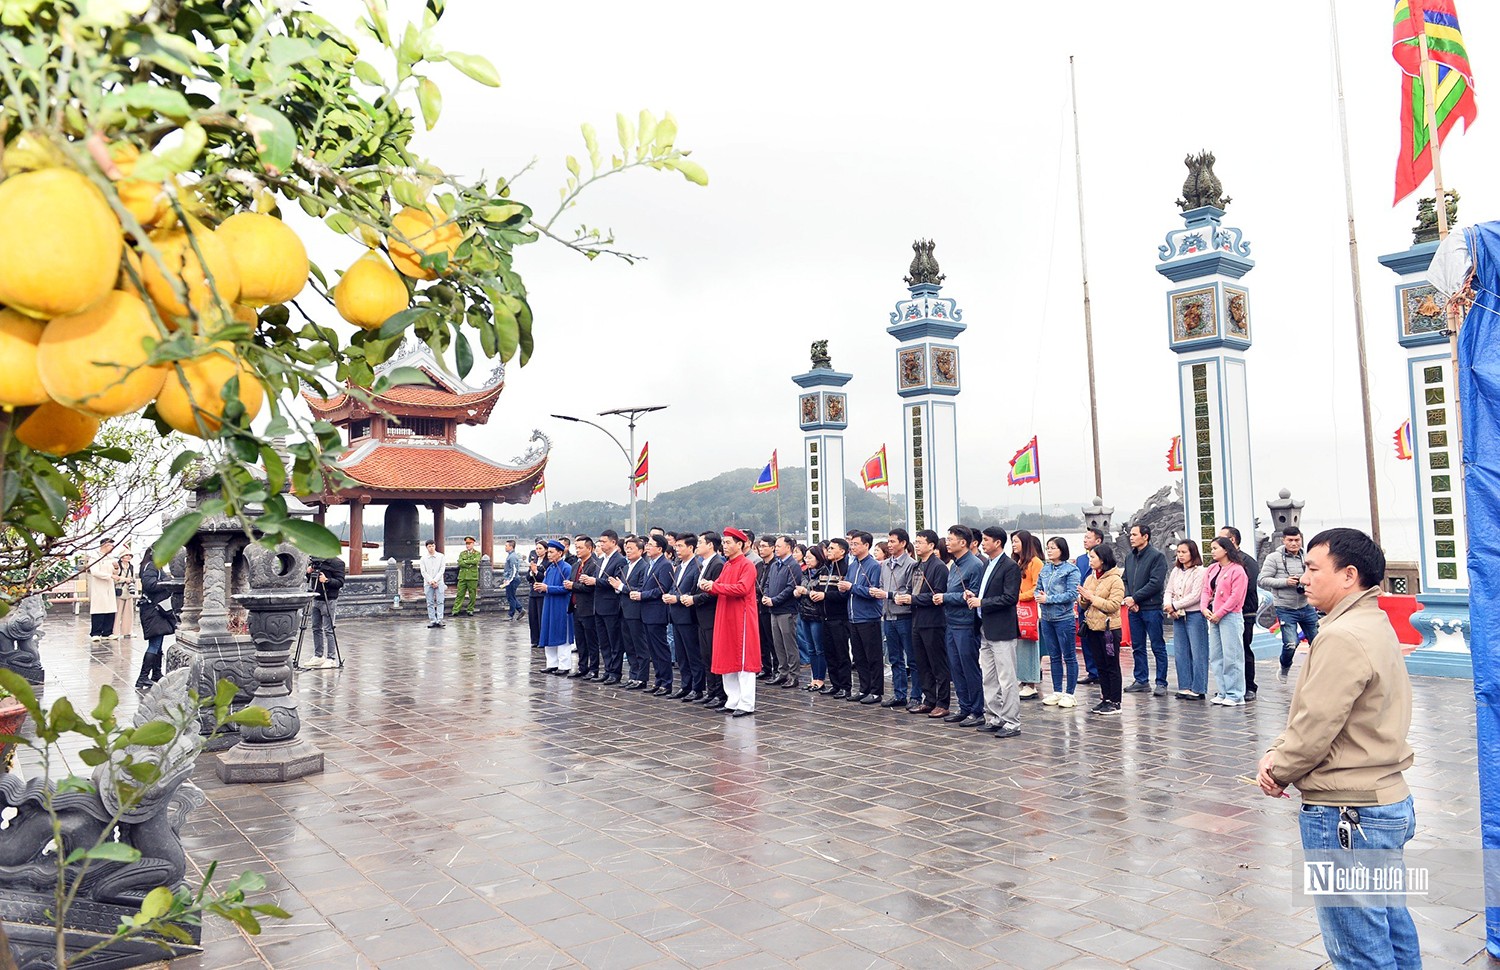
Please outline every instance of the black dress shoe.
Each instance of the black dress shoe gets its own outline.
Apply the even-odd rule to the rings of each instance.
[[[680,699],[684,702],[696,702],[701,700],[703,696],[702,692],[698,691],[693,691],[683,695]]]
[[[580,679],[589,676],[586,672],[581,669],[571,672],[568,676],[573,679]]]
[[[629,690],[639,690],[645,685],[642,681],[630,680],[624,684],[624,689]]]
[[[904,698],[894,697],[881,701],[880,706],[883,708],[905,707],[907,703]]]
[[[976,715],[971,715],[956,723],[961,727],[976,727],[984,724],[984,719]]]
[[[560,667],[555,670],[555,675],[563,677],[568,677],[572,676],[572,672],[567,668],[562,668]]]
[[[619,685],[622,680],[618,677],[608,676],[601,679],[601,685]]]
[[[737,710],[733,712],[732,717],[739,718],[751,716],[756,712],[753,711]]]
[[[726,706],[719,708],[723,714],[732,716],[736,713],[736,709]]]
[[[831,684],[827,684],[817,690],[816,692],[823,695],[832,695],[838,693],[838,688],[837,688]]]
[[[994,736],[998,738],[1009,738],[1018,736],[1022,733],[1020,727],[1011,727],[1009,728],[1002,728],[994,732]]]
[[[877,694],[867,694],[860,699],[860,703],[864,705],[875,705],[881,703],[881,695]]]
[[[786,681],[787,675],[778,673],[766,681],[766,686],[782,686]]]
[[[834,690],[829,696],[833,699],[839,699],[850,700],[854,699],[849,691],[843,690]]]
[[[708,709],[713,710],[723,709],[726,705],[726,701],[720,698],[714,698],[705,704]]]
[[[794,676],[789,679],[784,681],[779,686],[784,689],[791,689],[799,687],[799,680]]]
[[[1003,725],[999,724],[994,724],[984,723],[977,726],[977,731],[980,733],[993,733],[1001,730]]]
[[[965,718],[967,716],[960,713],[950,713],[943,718],[942,720],[947,723],[961,723]]]
[[[676,690],[666,695],[670,699],[680,700],[688,694],[688,689],[684,687]]]
[[[541,672],[545,674],[552,674],[556,672],[557,668],[555,667],[547,667],[543,668]]]
[[[771,673],[764,671],[756,674],[756,679],[762,681],[769,679],[772,675]]]
[[[852,702],[862,703],[868,695],[864,693],[855,693],[851,690],[844,698]]]

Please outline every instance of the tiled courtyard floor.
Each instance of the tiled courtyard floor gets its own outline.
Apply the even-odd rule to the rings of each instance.
[[[1269,800],[1241,780],[1283,724],[1294,681],[1279,681],[1274,660],[1260,663],[1261,699],[1237,710],[1129,694],[1119,719],[1025,704],[1022,737],[1007,741],[907,714],[816,698],[800,690],[762,689],[757,717],[732,720],[697,706],[540,674],[523,625],[486,616],[427,631],[421,620],[340,622],[347,668],[298,674],[304,734],[326,753],[327,771],[287,785],[223,786],[204,755],[196,779],[210,799],[183,831],[194,864],[265,873],[274,899],[295,915],[252,938],[219,924],[205,930],[206,952],[176,968],[290,968],[639,967],[1177,967],[1316,968],[1326,963],[1314,916],[1292,894],[1299,854],[1295,800]],[[1478,883],[1478,804],[1472,685],[1463,681],[1417,678],[1413,736],[1419,833],[1407,853],[1455,849],[1473,862],[1434,877],[1432,904],[1414,909],[1428,968],[1486,965]],[[48,618],[48,694],[81,700],[107,681],[129,696],[142,642],[89,648],[86,623],[67,615]]]

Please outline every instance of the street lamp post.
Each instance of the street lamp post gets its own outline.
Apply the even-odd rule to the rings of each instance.
[[[590,420],[573,416],[552,413],[551,417],[562,420],[590,425],[605,433],[620,449],[626,459],[628,467],[629,499],[629,531],[633,534],[637,533],[637,487],[635,479],[635,431],[637,419],[642,415],[666,409],[666,405],[631,407],[599,412],[599,416],[607,416],[611,415],[627,417],[629,432],[629,448],[622,444],[618,438],[604,426]]]

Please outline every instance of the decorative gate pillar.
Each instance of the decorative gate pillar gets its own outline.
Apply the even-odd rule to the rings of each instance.
[[[843,433],[848,424],[847,395],[839,390],[852,379],[852,374],[837,372],[832,368],[827,339],[812,343],[810,371],[791,378],[803,390],[798,399],[799,428],[804,432],[804,454],[807,484],[806,495],[806,520],[810,542],[817,543],[835,536],[843,536],[845,527],[845,450]]]
[[[1423,608],[1411,617],[1411,625],[1424,637],[1421,646],[1406,659],[1412,673],[1473,677],[1470,647],[1468,556],[1460,459],[1453,447],[1457,431],[1457,394],[1452,371],[1443,299],[1426,277],[1438,244],[1433,198],[1420,201],[1414,243],[1408,250],[1379,257],[1380,262],[1396,274],[1397,339],[1405,351],[1411,411],[1411,464],[1415,479],[1420,546],[1421,591],[1416,596]],[[1455,223],[1457,193],[1451,193],[1449,224]]]
[[[967,328],[955,299],[939,297],[943,275],[935,259],[932,240],[913,242],[914,257],[906,280],[910,297],[897,302],[886,331],[901,343],[897,352],[897,393],[902,399],[902,422],[905,458],[907,527],[912,533],[928,527],[940,533],[959,521],[956,397],[961,391],[959,349],[952,341]]]
[[[1214,155],[1204,152],[1186,159],[1189,175],[1178,203],[1186,226],[1168,232],[1159,252],[1158,272],[1178,286],[1167,293],[1169,348],[1177,354],[1184,472],[1185,534],[1206,548],[1221,526],[1234,525],[1245,535],[1254,536],[1255,522],[1245,353],[1251,345],[1250,293],[1239,280],[1254,267],[1240,229],[1220,225],[1230,199],[1222,196],[1222,186],[1213,173]]]

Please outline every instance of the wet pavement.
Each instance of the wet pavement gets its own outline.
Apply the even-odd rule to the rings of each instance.
[[[732,719],[694,705],[541,674],[524,626],[495,617],[453,619],[440,631],[413,620],[342,620],[346,669],[298,674],[304,734],[326,754],[327,771],[289,784],[224,786],[204,754],[195,779],[210,799],[183,829],[194,866],[265,873],[272,898],[294,915],[251,938],[222,923],[205,928],[206,954],[172,964],[181,970],[523,967],[968,967],[1315,968],[1326,964],[1314,915],[1292,893],[1301,871],[1295,800],[1268,799],[1242,780],[1283,724],[1296,675],[1279,681],[1274,660],[1259,663],[1260,699],[1236,710],[1129,693],[1120,718],[1089,717],[1085,686],[1073,711],[1023,704],[1023,736],[1006,740],[900,712],[817,698],[802,690],[760,689],[756,717]],[[1486,965],[1478,883],[1478,797],[1472,684],[1416,677],[1412,772],[1419,830],[1407,853],[1462,851],[1473,863],[1434,874],[1430,904],[1414,908],[1427,968]],[[51,616],[44,650],[49,696],[91,697],[107,681],[129,696],[142,642],[89,647],[86,618]]]

